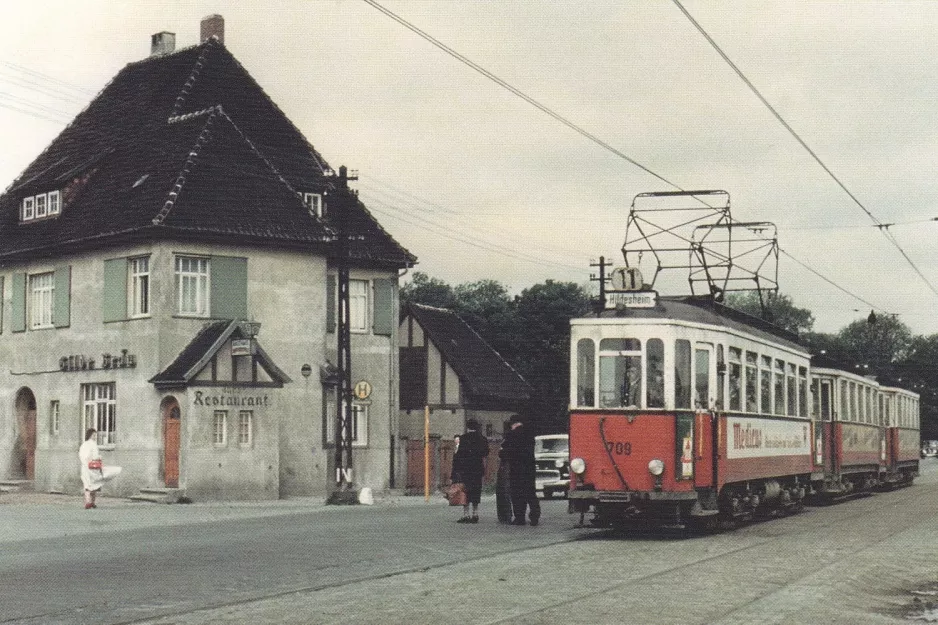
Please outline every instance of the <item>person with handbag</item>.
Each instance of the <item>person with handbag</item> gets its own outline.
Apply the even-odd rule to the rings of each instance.
[[[461,523],[478,523],[478,507],[481,499],[482,481],[485,470],[485,464],[489,451],[488,440],[478,431],[479,423],[472,418],[466,421],[466,432],[460,438],[459,444],[453,460],[453,470],[451,478],[453,483],[463,483],[467,501],[463,506],[463,516],[456,522]]]
[[[97,431],[93,428],[88,428],[85,434],[85,439],[79,449],[79,454],[81,479],[83,484],[84,504],[85,509],[96,508],[95,500],[97,491],[101,489],[101,482],[98,478],[102,472],[102,460],[96,440]]]
[[[93,428],[88,428],[85,434],[85,439],[79,449],[80,473],[83,486],[84,502],[85,509],[96,508],[96,495],[101,488],[104,482],[114,478],[123,471],[121,467],[112,465],[104,467],[96,439],[97,431]]]

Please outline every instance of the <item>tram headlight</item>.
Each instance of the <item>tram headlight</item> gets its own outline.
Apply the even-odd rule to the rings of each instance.
[[[662,475],[665,469],[665,465],[663,461],[659,459],[652,459],[648,464],[648,469],[651,474],[656,477]]]
[[[570,468],[572,472],[578,475],[582,475],[585,471],[586,467],[586,462],[581,458],[577,457],[570,460]]]

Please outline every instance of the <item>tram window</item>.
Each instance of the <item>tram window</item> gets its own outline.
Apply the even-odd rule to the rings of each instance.
[[[675,340],[675,408],[691,409],[691,348],[690,341],[684,340]]]
[[[765,414],[771,414],[772,410],[772,381],[771,358],[767,356],[762,356],[760,363],[760,402],[761,412]]]
[[[709,349],[697,349],[695,352],[695,375],[694,382],[695,408],[700,409],[707,409],[709,406],[709,393],[710,353]]]
[[[831,394],[831,384],[827,382],[822,382],[820,386],[820,408],[821,406],[820,415],[823,421],[831,421],[831,403],[832,399]]]
[[[884,406],[884,397],[882,393],[876,392],[877,400],[877,424],[881,426],[884,425],[884,414],[883,410]]]
[[[774,391],[774,413],[778,415],[785,415],[786,385],[785,362],[781,360],[775,360]]]
[[[872,387],[866,387],[864,395],[865,397],[865,414],[866,422],[871,424],[874,423],[873,414],[873,410]]]
[[[717,345],[717,392],[716,409],[722,411],[725,407],[725,394],[726,366],[724,356],[724,345]]]
[[[649,339],[646,343],[646,362],[647,366],[646,393],[646,408],[665,408],[664,399],[664,342],[660,339]]]
[[[888,426],[892,426],[893,424],[890,418],[890,412],[891,398],[885,396],[883,404],[884,424]]]
[[[857,392],[856,383],[850,381],[849,386],[850,416],[850,420],[857,422],[859,421],[858,415],[857,396]]]
[[[786,379],[787,389],[787,414],[790,416],[796,416],[797,414],[798,399],[797,394],[797,366],[789,363]]]
[[[589,339],[580,339],[577,344],[577,406],[595,406],[595,344],[593,340]]]
[[[798,381],[799,415],[803,417],[809,417],[807,395],[808,391],[807,376],[807,367],[798,367]]]
[[[819,379],[814,378],[811,383],[812,409],[812,417],[818,420],[821,416],[820,384]]]
[[[742,351],[738,348],[729,347],[729,410],[742,410],[741,398],[742,394],[742,368],[741,361]]]
[[[842,421],[847,421],[850,419],[849,408],[849,395],[847,382],[843,379],[841,382],[841,398],[839,419]]]
[[[756,353],[746,351],[746,366],[745,370],[746,374],[745,384],[746,390],[746,412],[758,412],[758,406],[757,357]]]
[[[636,339],[603,339],[600,343],[600,363],[599,370],[601,407],[640,407],[642,374],[640,341]]]

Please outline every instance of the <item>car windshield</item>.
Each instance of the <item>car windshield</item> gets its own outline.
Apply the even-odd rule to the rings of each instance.
[[[535,442],[535,453],[568,453],[569,449],[569,439],[565,438],[537,438]]]

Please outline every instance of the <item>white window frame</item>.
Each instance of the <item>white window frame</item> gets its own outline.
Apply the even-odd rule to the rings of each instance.
[[[323,218],[323,205],[322,194],[309,192],[304,192],[302,195],[304,204],[306,205],[310,213],[311,214],[319,218]]]
[[[108,383],[101,383],[81,384],[81,390],[82,410],[84,430],[92,428],[97,429],[97,442],[99,446],[113,447],[116,443],[116,383],[110,382]]]
[[[47,215],[49,216],[58,215],[61,211],[61,195],[59,190],[48,192],[47,209]]]
[[[29,312],[28,316],[30,329],[44,329],[53,327],[53,316],[55,293],[55,277],[54,272],[44,272],[28,276]]]
[[[215,447],[223,447],[227,446],[227,419],[228,411],[222,410],[216,410],[213,414],[213,443]]]
[[[22,221],[28,221],[34,219],[35,215],[35,196],[29,196],[24,198],[23,204]]]
[[[35,218],[39,219],[43,218],[47,216],[47,211],[48,203],[46,194],[39,194],[35,196]]]
[[[353,333],[367,333],[369,329],[370,309],[370,280],[349,279],[349,330]]]
[[[251,447],[253,443],[253,427],[254,415],[253,411],[247,410],[241,410],[238,414],[238,443],[240,447]]]
[[[184,255],[180,254],[175,256],[175,263],[176,311],[178,315],[192,317],[208,317],[210,310],[210,261],[209,257]]]
[[[53,436],[58,436],[60,429],[60,400],[51,400],[49,406],[49,412],[50,434]]]
[[[361,403],[353,402],[351,407],[352,417],[351,427],[352,447],[366,447],[368,443],[369,405]],[[329,388],[328,396],[326,403],[326,444],[335,445],[335,439],[337,420],[335,394],[335,388]]]
[[[131,318],[150,317],[150,283],[149,256],[142,256],[128,259],[128,284],[129,290],[128,297]]]

